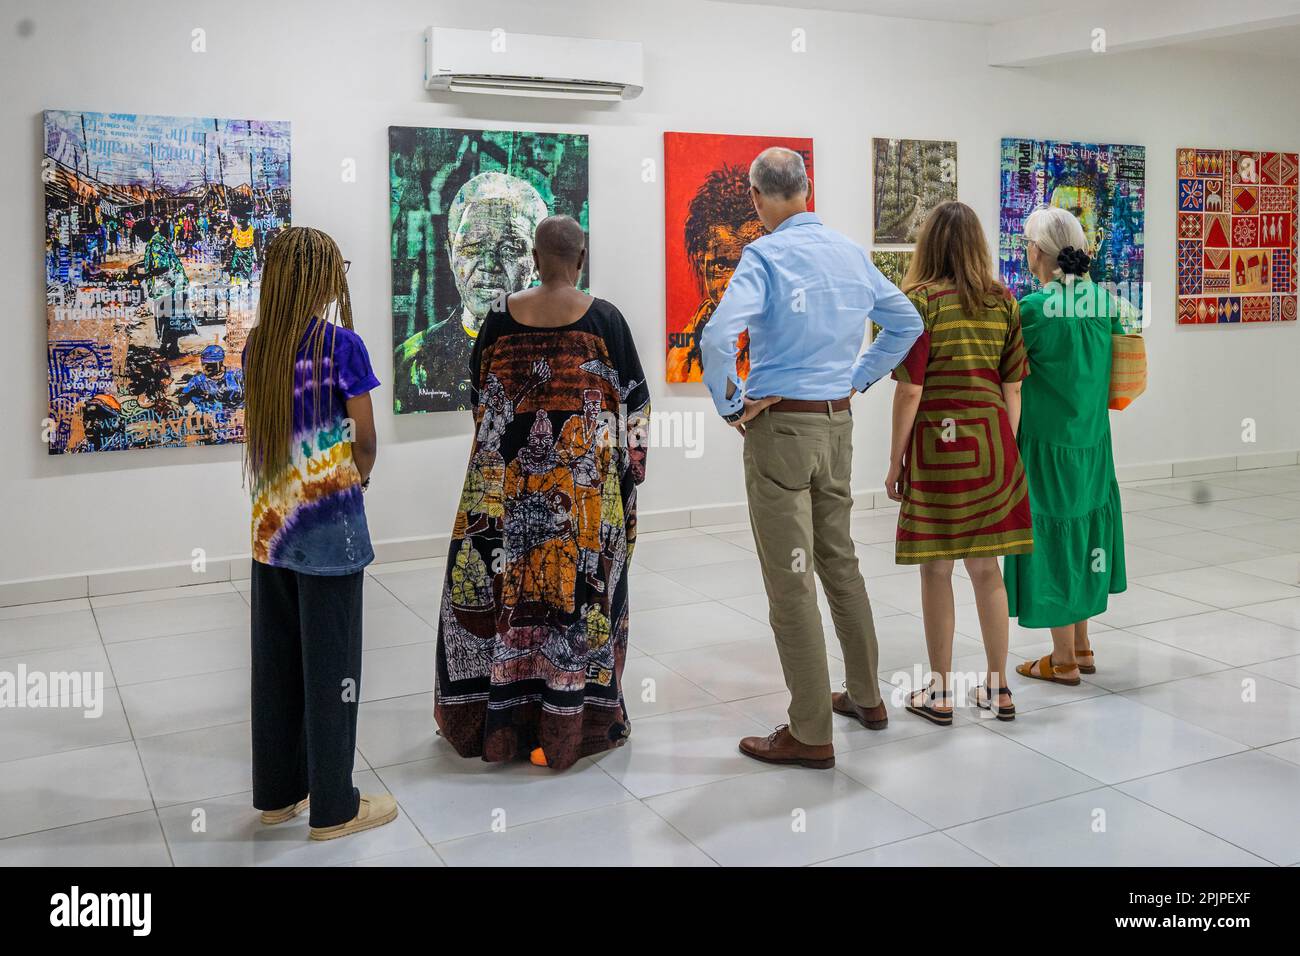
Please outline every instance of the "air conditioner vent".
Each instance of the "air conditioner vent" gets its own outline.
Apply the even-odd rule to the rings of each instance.
[[[502,30],[476,31],[429,27],[426,36],[425,89],[455,93],[487,93],[499,95],[614,101],[633,98],[642,92],[643,54],[640,43],[510,33]]]

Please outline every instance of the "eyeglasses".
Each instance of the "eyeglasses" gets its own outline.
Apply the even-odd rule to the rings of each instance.
[[[349,271],[350,265],[351,265],[350,260],[343,260],[343,270],[345,274]]]

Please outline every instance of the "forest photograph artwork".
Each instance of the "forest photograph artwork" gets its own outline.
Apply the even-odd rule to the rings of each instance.
[[[941,202],[957,199],[956,143],[951,141],[874,138],[873,143],[873,192],[874,242],[880,244],[915,244],[925,217]]]
[[[886,278],[895,285],[901,288],[903,279],[910,265],[914,253],[910,250],[872,250],[871,255],[871,260]]]

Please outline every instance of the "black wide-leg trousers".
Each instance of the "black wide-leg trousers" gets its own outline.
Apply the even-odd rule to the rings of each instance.
[[[358,812],[359,792],[352,784],[362,660],[362,600],[364,571],[339,576],[309,575],[253,561],[251,582],[252,716],[253,805],[262,811],[290,807],[310,794],[310,825],[317,828],[349,822]]]

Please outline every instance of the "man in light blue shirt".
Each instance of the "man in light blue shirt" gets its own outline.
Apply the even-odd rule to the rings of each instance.
[[[920,317],[908,298],[871,263],[868,253],[848,238],[824,226],[817,215],[806,210],[806,192],[782,204],[789,213],[769,227],[770,234],[750,243],[744,250],[724,296],[702,332],[703,376],[720,414],[727,418],[747,406],[743,399],[786,398],[824,401],[862,392],[896,368],[924,329]],[[747,328],[750,335],[750,373],[743,389],[736,375],[736,339]],[[868,349],[862,350],[868,318],[883,329]],[[780,150],[796,158],[802,172],[802,158],[792,151]],[[755,191],[756,205],[764,199]]]
[[[800,155],[775,146],[757,156],[750,168],[751,196],[769,234],[747,245],[721,302],[705,326],[700,340],[704,378],[720,413],[744,435],[744,465],[751,522],[769,601],[769,614],[791,699],[788,724],[769,736],[743,738],[740,751],[758,760],[820,768],[833,766],[832,712],[857,720],[870,729],[884,729],[888,716],[877,683],[877,645],[871,610],[850,533],[852,436],[851,397],[892,372],[923,332],[923,322],[908,298],[881,274],[861,247],[825,226],[807,207],[809,183]],[[832,693],[813,572],[821,579],[845,662],[847,693]],[[736,375],[736,340],[745,329],[750,333],[750,373],[743,386]],[[861,350],[870,319],[883,329],[869,347]]]

